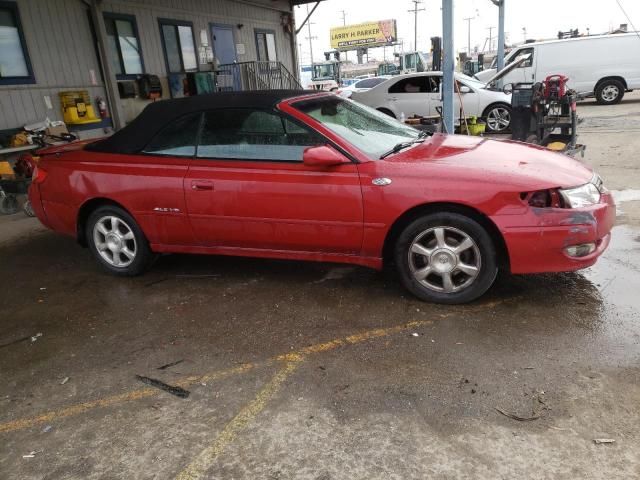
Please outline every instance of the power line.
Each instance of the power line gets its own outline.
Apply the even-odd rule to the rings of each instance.
[[[628,22],[631,26],[638,37],[640,38],[640,34],[634,25],[629,16],[624,9],[621,3],[620,4],[620,0],[616,0],[617,3],[619,7],[625,16]]]

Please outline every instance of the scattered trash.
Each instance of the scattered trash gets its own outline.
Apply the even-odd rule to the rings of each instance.
[[[471,389],[471,393],[474,394],[476,393],[476,390],[475,389]]]
[[[414,337],[418,337],[419,335],[419,333],[415,332],[413,332],[412,335]]]
[[[524,367],[525,370],[532,370],[536,368],[534,367],[528,366],[530,367]]]
[[[65,377],[61,380],[60,385],[63,385],[67,383],[70,379],[70,377]]]
[[[614,439],[602,438],[598,438],[593,440],[595,444],[608,444],[615,443],[615,441]]]
[[[38,451],[32,451],[28,454],[22,456],[22,458],[34,458],[37,454],[42,452],[44,450],[40,450]]]
[[[298,397],[298,401],[302,401],[303,399],[303,397]]]
[[[47,433],[51,431],[53,427],[50,425],[48,425],[43,428],[42,433]]]
[[[37,341],[38,338],[43,336],[43,334],[39,332],[35,335],[31,337],[31,342],[33,342]]]
[[[40,287],[40,291],[45,291],[48,289],[45,287]]]
[[[518,421],[531,421],[539,419],[540,417],[539,415],[535,415],[530,417],[522,417],[513,413],[512,413],[505,411],[498,407],[495,407],[495,410],[507,417]]]
[[[146,384],[157,388],[165,391],[180,398],[187,398],[190,394],[190,392],[186,390],[179,387],[169,385],[159,380],[147,377],[136,375],[136,378],[140,381]]]
[[[430,340],[432,341],[430,342],[435,343],[435,340],[433,339]]]
[[[157,370],[164,370],[168,368],[172,367],[181,363],[185,361],[182,359],[180,360],[163,365],[157,368]]]
[[[463,345],[463,342],[456,342],[456,345]]]

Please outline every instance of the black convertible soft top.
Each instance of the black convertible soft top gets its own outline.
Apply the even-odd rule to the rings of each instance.
[[[222,92],[154,102],[149,104],[132,122],[106,139],[86,145],[85,149],[90,151],[110,153],[129,154],[140,152],[163,127],[173,120],[190,113],[219,108],[248,108],[271,109],[284,99],[318,92],[295,90],[267,90],[263,91],[235,92]]]

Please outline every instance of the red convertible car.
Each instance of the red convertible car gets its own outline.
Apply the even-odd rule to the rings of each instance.
[[[381,113],[332,94],[295,91],[224,93],[151,103],[131,124],[108,138],[92,143],[77,143],[44,150],[30,190],[30,200],[39,219],[51,229],[72,236],[90,249],[100,264],[117,275],[138,275],[150,266],[156,254],[164,252],[231,255],[351,263],[379,269],[386,263],[393,265],[405,287],[422,300],[444,303],[466,303],[489,290],[500,268],[515,274],[570,271],[591,266],[607,247],[615,217],[615,205],[599,176],[577,160],[535,146],[456,135],[426,135]]]

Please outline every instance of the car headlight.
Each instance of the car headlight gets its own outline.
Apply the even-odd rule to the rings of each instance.
[[[598,188],[592,183],[587,183],[587,184],[577,187],[569,189],[560,189],[560,193],[565,201],[566,204],[573,208],[580,208],[589,206],[599,203],[601,194]]]

